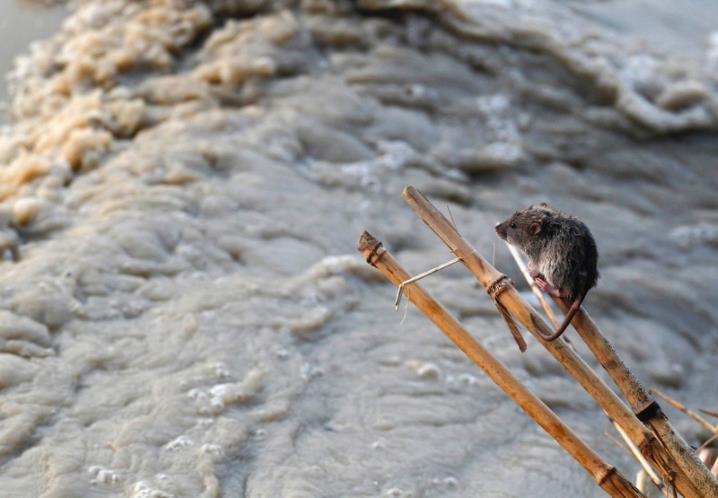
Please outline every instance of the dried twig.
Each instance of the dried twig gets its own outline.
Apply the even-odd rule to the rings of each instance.
[[[431,269],[427,271],[410,278],[403,282],[398,286],[397,292],[395,300],[395,308],[398,310],[402,294],[405,286],[420,280],[430,275],[448,267],[460,261],[458,257],[451,260]]]
[[[673,399],[656,388],[650,388],[649,391],[658,396],[668,403],[670,405],[683,413],[697,422],[713,434],[718,434],[718,426],[712,424],[704,418],[699,415],[688,408],[683,404]]]
[[[609,432],[608,431],[604,431],[604,436],[605,436],[618,447],[623,450],[623,451],[629,455],[633,456],[632,453],[631,449],[622,441]]]
[[[699,452],[707,447],[718,438],[718,434],[714,434],[700,445],[697,449]]]
[[[639,461],[642,466],[641,470],[636,474],[636,481],[635,486],[642,493],[646,494],[648,490],[645,481],[650,480],[656,488],[660,490],[666,498],[672,498],[675,494],[675,490],[669,490],[669,487],[664,486],[658,477],[645,460],[640,457]],[[603,434],[626,453],[637,458],[641,455],[637,448],[624,436],[624,440],[626,444],[607,431]],[[614,425],[620,434],[619,426],[614,423]]]
[[[661,480],[623,429],[616,422],[612,421],[615,428],[626,444],[622,443],[608,432],[605,433],[611,440],[638,461],[646,475],[658,489],[662,491],[665,496],[669,496],[667,489],[663,485]],[[555,328],[557,323],[552,311],[544,299],[541,291],[534,282],[522,257],[515,247],[507,243],[507,246],[522,274],[529,285]]]

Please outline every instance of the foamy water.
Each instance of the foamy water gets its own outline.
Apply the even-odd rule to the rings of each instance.
[[[716,323],[718,211],[716,73],[710,64],[664,55],[625,35],[617,35],[560,4],[531,1],[442,2],[441,13],[431,9],[435,2],[366,0],[358,8],[335,2],[169,1],[80,1],[60,32],[19,60],[10,108],[13,124],[0,139],[0,245],[4,259],[0,273],[0,488],[7,497],[346,497],[602,496],[592,480],[415,310],[393,311],[394,290],[356,255],[356,240],[364,227],[376,234],[409,270],[417,273],[450,258],[448,252],[400,199],[401,188],[410,182],[452,213],[460,230],[517,283],[522,278],[493,233],[493,223],[519,207],[542,200],[584,218],[600,244],[602,280],[584,303],[629,365],[647,385],[657,385],[691,405],[715,408],[714,356],[718,350]],[[454,267],[427,279],[426,284],[488,347],[626,476],[636,473],[636,463],[602,435],[611,425],[534,340],[521,356],[491,302],[466,271]],[[707,435],[676,415],[677,428],[695,445]]]

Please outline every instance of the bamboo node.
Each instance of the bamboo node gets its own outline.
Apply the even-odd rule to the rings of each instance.
[[[609,464],[595,479],[599,486],[603,485],[610,476],[617,473],[617,471],[615,467]]]
[[[660,410],[660,406],[658,404],[655,400],[651,400],[648,404],[643,407],[635,412],[636,417],[642,422],[646,423],[652,419],[657,415]]]

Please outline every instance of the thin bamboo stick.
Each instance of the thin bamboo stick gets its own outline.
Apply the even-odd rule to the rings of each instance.
[[[615,428],[625,443],[625,446],[617,443],[636,459],[641,466],[645,474],[666,497],[672,496],[669,486],[664,486],[664,484],[637,447],[618,423],[612,421]],[[535,283],[528,270],[519,251],[513,245],[506,243],[508,249],[520,270],[524,278],[537,298],[553,327],[556,328],[557,322],[550,307],[544,299],[541,291]],[[637,487],[643,492],[644,490],[639,487],[637,482]]]
[[[622,428],[615,421],[613,424],[615,428],[625,442],[629,449],[631,454],[634,456],[648,476],[657,488],[666,496],[668,496],[668,487],[663,484],[661,480],[637,447],[633,443]]]
[[[706,448],[712,443],[716,440],[718,439],[718,434],[713,434],[713,435],[701,444],[701,445],[695,450],[699,452],[705,448]]]
[[[694,412],[678,401],[671,398],[656,388],[650,388],[649,391],[658,396],[668,403],[670,405],[683,413],[697,422],[706,429],[714,434],[718,434],[718,426],[712,424],[706,419]]]
[[[515,261],[524,278],[535,296],[538,300],[543,310],[555,330],[558,326],[558,323],[553,311],[544,298],[541,291],[530,275],[527,267],[518,251],[514,246],[507,243],[506,245],[508,249]]]
[[[661,444],[657,443],[651,434],[629,409],[563,339],[550,342],[543,340],[542,336],[550,334],[551,330],[539,314],[528,305],[513,287],[509,286],[498,298],[502,305],[509,310],[516,319],[523,324],[554,357],[594,399],[610,418],[619,424],[645,457],[663,477],[665,482],[674,480],[677,488],[687,498],[718,497],[718,484],[681,438],[671,431],[661,430],[651,427]],[[490,288],[502,275],[479,254],[429,201],[412,186],[404,188],[403,197],[421,218],[478,279],[486,289]]]
[[[621,444],[618,440],[614,440],[619,446],[623,448],[639,462],[645,474],[666,497],[671,497],[670,492],[653,469],[637,447],[618,423],[612,422],[615,428],[625,443]],[[544,299],[541,291],[533,280],[523,259],[516,247],[510,244],[506,243],[507,248],[515,261],[524,278],[537,298],[553,327],[556,328],[557,322],[555,317],[550,307]],[[644,491],[637,483],[638,490]],[[612,440],[613,438],[610,434],[606,433]]]
[[[614,497],[639,497],[643,496],[634,486],[613,467],[607,464],[568,427],[562,422],[558,416],[535,395],[518,381],[502,363],[495,358],[485,349],[427,292],[417,282],[405,286],[403,294],[421,311],[499,387],[584,468],[607,494]],[[377,240],[365,231],[359,240],[359,250],[369,263],[379,269],[390,282],[397,286],[409,279],[409,275]]]

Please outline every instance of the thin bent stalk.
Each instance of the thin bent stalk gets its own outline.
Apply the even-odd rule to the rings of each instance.
[[[683,413],[697,422],[706,429],[716,435],[718,435],[718,426],[712,424],[707,420],[698,414],[688,408],[683,404],[671,398],[656,388],[650,388],[649,391],[663,399],[670,405]]]

